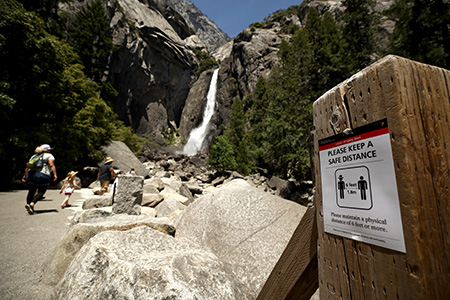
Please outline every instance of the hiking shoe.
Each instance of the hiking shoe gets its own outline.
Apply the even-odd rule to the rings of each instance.
[[[33,215],[34,213],[34,211],[32,207],[28,204],[26,204],[25,207],[27,211],[30,215]]]

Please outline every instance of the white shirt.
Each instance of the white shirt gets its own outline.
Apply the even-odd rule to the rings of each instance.
[[[50,160],[55,160],[55,157],[50,153],[44,153],[43,158],[44,163],[42,168],[40,172],[49,176],[51,176],[51,171],[48,162]]]

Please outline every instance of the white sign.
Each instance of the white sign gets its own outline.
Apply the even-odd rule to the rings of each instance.
[[[342,133],[319,141],[319,148],[322,184],[324,227],[325,232],[406,253],[399,202],[387,118],[352,130],[348,133]]]

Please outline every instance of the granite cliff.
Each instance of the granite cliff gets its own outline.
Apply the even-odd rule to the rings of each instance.
[[[114,105],[120,119],[132,127],[137,134],[146,137],[156,145],[168,147],[167,138],[174,133],[182,139],[187,137],[192,129],[201,123],[212,70],[197,74],[200,63],[199,53],[204,52],[215,57],[220,64],[219,78],[217,84],[217,107],[207,137],[207,146],[227,123],[232,101],[235,97],[243,98],[254,91],[259,76],[267,77],[279,61],[277,54],[281,41],[290,39],[292,35],[285,27],[304,27],[309,9],[314,6],[321,14],[328,10],[335,14],[342,10],[341,0],[313,1],[302,4],[299,12],[288,14],[275,13],[260,21],[263,26],[253,26],[244,30],[232,40],[224,33],[190,1],[182,0],[123,0],[111,1],[101,0],[110,22],[115,50],[111,55],[107,72],[104,76],[118,92]],[[73,14],[92,0],[81,0],[60,6],[61,12]],[[376,9],[381,11],[391,4],[391,0],[378,1]],[[385,20],[384,28],[388,33],[392,31],[392,24]]]
[[[196,71],[199,65],[199,59],[195,53],[199,51],[207,52],[209,48],[213,48],[213,43],[218,44],[225,43],[229,38],[191,3],[183,0],[175,1],[165,1],[161,0],[149,1],[125,0],[109,1],[101,0],[108,18],[113,38],[114,50],[110,57],[107,71],[104,75],[104,80],[109,81],[118,93],[114,105],[120,119],[132,127],[137,134],[144,136],[160,145],[165,145],[164,134],[179,127],[182,111],[192,83],[197,79]],[[85,0],[65,3],[60,5],[60,14],[73,16],[93,1]],[[187,19],[183,18],[176,8],[181,9]]]

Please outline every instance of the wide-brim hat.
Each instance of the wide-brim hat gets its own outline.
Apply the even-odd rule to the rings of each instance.
[[[67,176],[69,178],[75,177],[75,175],[79,172],[77,171],[70,171]]]
[[[110,157],[108,157],[105,159],[105,163],[115,162],[113,161],[115,160]]]
[[[68,175],[67,173],[67,176],[72,177],[73,177],[78,174],[78,171],[70,171]]]

